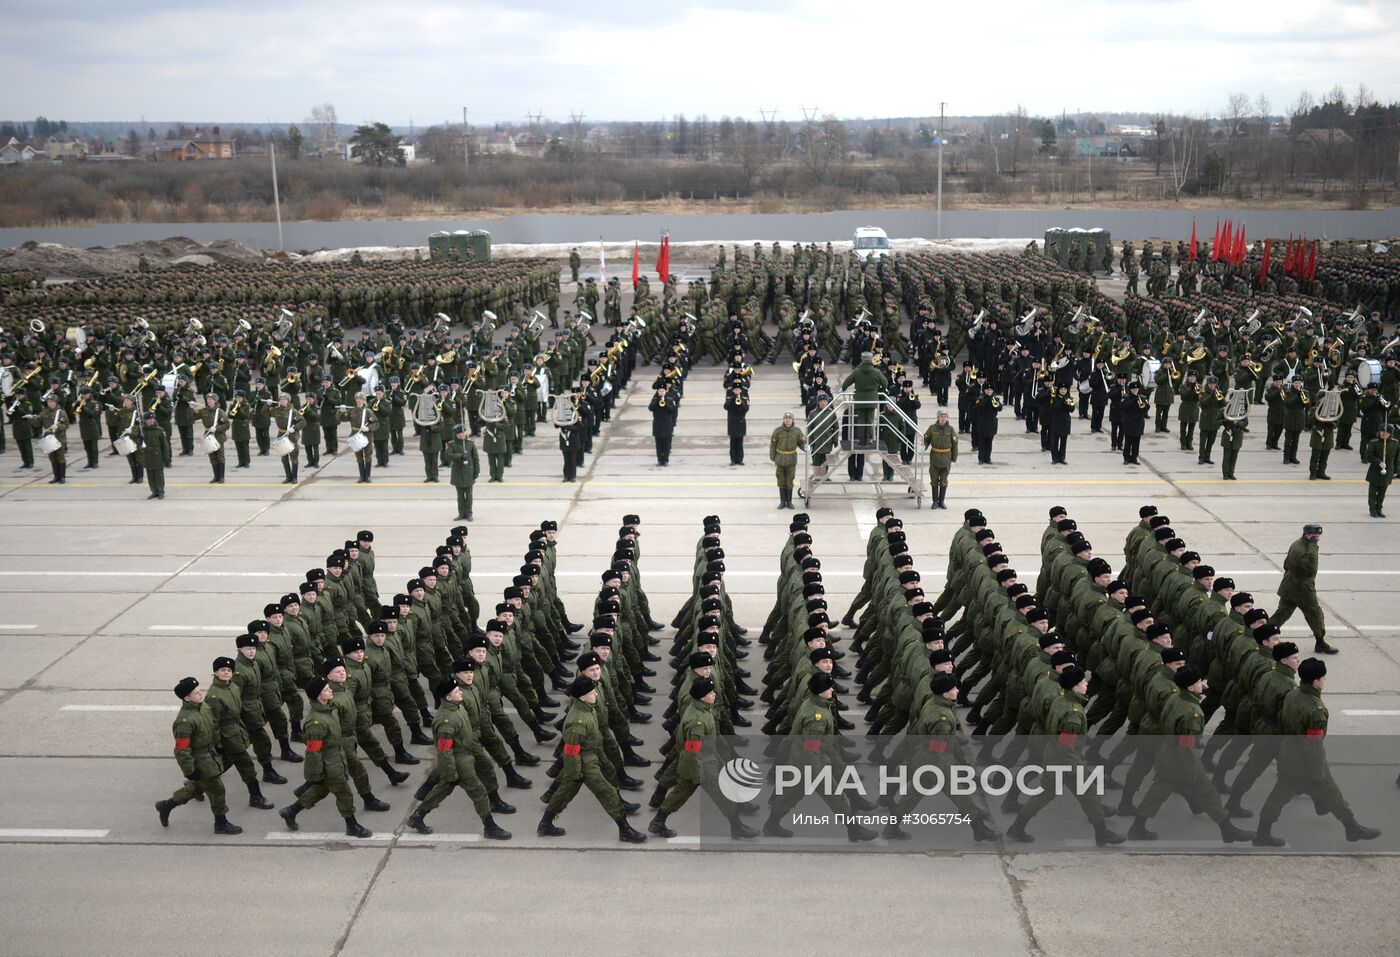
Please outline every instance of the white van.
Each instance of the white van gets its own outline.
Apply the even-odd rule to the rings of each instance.
[[[881,258],[890,253],[890,243],[886,233],[882,228],[864,226],[856,228],[853,239],[853,249],[859,258],[866,259],[873,257]]]

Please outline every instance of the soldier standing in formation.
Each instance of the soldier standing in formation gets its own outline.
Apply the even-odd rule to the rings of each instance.
[[[956,462],[958,453],[958,434],[950,420],[946,409],[940,408],[934,421],[923,434],[923,445],[929,452],[929,476],[931,500],[930,509],[946,509],[946,495],[951,465]]]
[[[793,489],[796,473],[797,451],[806,448],[806,439],[802,429],[795,426],[794,414],[788,410],[783,416],[782,422],[773,432],[770,437],[770,461],[774,463],[776,480],[779,492],[780,509],[794,509],[792,501]]]

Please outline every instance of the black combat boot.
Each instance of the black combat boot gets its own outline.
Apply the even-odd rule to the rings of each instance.
[[[974,841],[979,842],[1000,840],[1000,834],[991,826],[989,818],[985,815],[979,814],[973,818],[971,823]]]
[[[651,760],[637,754],[631,745],[627,745],[621,749],[624,756],[624,766],[629,767],[647,767],[653,764]]]
[[[669,790],[665,785],[658,784],[651,797],[648,802],[648,806],[654,810],[659,810]]]
[[[510,832],[501,827],[489,814],[483,821],[483,835],[489,839],[494,840],[510,840],[512,836]]]
[[[297,816],[303,809],[299,802],[295,802],[279,810],[279,815],[283,820],[288,830],[293,831],[299,830],[299,826],[296,820]]]
[[[155,808],[158,813],[160,822],[162,827],[168,827],[170,814],[177,805],[173,800],[167,799],[155,802]]]
[[[423,734],[421,727],[414,723],[410,723],[411,725],[410,729],[411,733],[409,743],[413,745],[432,745],[434,740]]]
[[[565,836],[566,830],[554,824],[555,814],[552,812],[546,812],[537,826],[537,835],[543,837],[552,837]]]
[[[1246,831],[1237,827],[1227,819],[1219,824],[1220,837],[1224,843],[1251,842],[1255,836],[1253,832]]]
[[[524,777],[515,769],[513,765],[506,765],[503,769],[505,779],[508,787],[524,790],[532,787],[532,781]]]
[[[488,796],[491,813],[512,814],[516,812],[516,808],[500,799],[498,791],[491,791]]]
[[[389,804],[379,799],[371,792],[365,792],[361,797],[365,810],[369,811],[378,812],[388,811],[391,808]]]
[[[372,832],[360,824],[353,814],[345,818],[345,835],[358,838],[368,838],[374,836]]]
[[[644,843],[647,839],[646,835],[633,828],[624,814],[617,819],[619,841],[636,844]]]
[[[409,775],[405,772],[401,772],[397,770],[385,759],[376,765],[380,770],[384,772],[392,785],[396,786],[409,779]]]
[[[1252,844],[1257,847],[1282,847],[1286,846],[1285,840],[1274,836],[1271,832],[1272,823],[1261,822],[1252,840]]]
[[[543,727],[538,723],[534,723],[529,725],[537,743],[545,743],[554,739],[556,736],[555,732]]]
[[[290,748],[290,744],[287,738],[279,738],[278,742],[280,750],[279,760],[290,763],[303,763],[305,759]]]
[[[537,766],[540,762],[540,758],[524,750],[518,741],[512,744],[512,748],[514,759],[516,765],[530,767]]]
[[[236,835],[242,833],[242,828],[229,821],[226,815],[217,815],[215,818],[214,831],[216,834],[231,835]]]
[[[413,794],[414,800],[423,801],[436,783],[435,777],[430,773],[424,780]]]
[[[287,778],[278,773],[270,761],[262,764],[262,781],[270,784],[279,785],[287,783]]]
[[[1380,829],[1362,825],[1353,818],[1345,824],[1346,834],[1346,841],[1351,842],[1374,840],[1381,835]]]
[[[416,765],[420,763],[420,759],[411,754],[401,745],[395,747],[394,762],[403,765]]]
[[[1121,844],[1125,842],[1125,836],[1112,830],[1105,823],[1095,824],[1095,842],[1098,847]]]
[[[654,835],[665,838],[671,838],[677,836],[677,832],[667,826],[666,821],[669,813],[658,810],[648,826],[648,832]]]
[[[425,823],[425,814],[420,807],[412,812],[406,821],[407,825],[420,834],[429,834],[433,833],[433,828]]]
[[[249,794],[249,806],[258,809],[271,809],[275,806],[262,795],[258,781],[247,782]]]
[[[762,828],[762,835],[773,837],[788,838],[793,837],[793,832],[781,825],[780,820],[781,815],[776,812],[770,812],[770,813]]]
[[[291,741],[300,743],[304,742],[302,727],[301,722],[294,718],[290,723],[290,727]]]

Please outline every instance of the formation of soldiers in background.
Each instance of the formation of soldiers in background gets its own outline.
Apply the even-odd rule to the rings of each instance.
[[[314,467],[322,449],[335,454],[339,420],[359,432],[371,421],[349,396],[364,390],[373,420],[371,446],[358,452],[362,482],[398,452],[421,391],[437,394],[415,431],[422,439],[426,482],[448,463],[467,489],[481,465],[471,438],[481,438],[492,480],[499,478],[565,382],[575,424],[559,431],[565,481],[571,481],[634,364],[662,364],[654,389],[677,396],[653,412],[659,464],[668,456],[681,379],[695,360],[728,364],[725,394],[732,463],[740,464],[751,366],[784,358],[797,366],[807,422],[837,387],[825,377],[824,361],[859,363],[868,352],[902,414],[867,423],[879,444],[907,459],[917,441],[917,377],[944,408],[956,389],[957,431],[969,434],[980,462],[990,463],[1000,410],[1008,404],[1055,462],[1066,462],[1072,407],[1094,432],[1107,427],[1126,464],[1136,464],[1146,420],[1165,433],[1175,404],[1180,443],[1209,465],[1219,438],[1224,478],[1231,479],[1249,421],[1223,409],[1232,388],[1268,405],[1266,446],[1296,464],[1302,432],[1309,432],[1310,478],[1326,480],[1330,448],[1354,448],[1369,465],[1371,512],[1377,516],[1398,460],[1388,425],[1400,425],[1400,360],[1388,329],[1397,308],[1400,258],[1372,244],[1323,246],[1305,280],[1275,257],[1261,284],[1258,243],[1238,265],[1210,259],[1209,243],[1200,243],[1194,260],[1184,240],[1176,246],[1124,243],[1118,262],[1130,285],[1123,305],[1101,293],[1091,273],[1059,266],[1031,244],[1024,257],[917,252],[865,259],[816,244],[722,249],[707,281],[667,276],[657,296],[642,276],[625,317],[620,281],[579,280],[559,332],[543,342],[542,326],[559,323],[559,276],[551,264],[530,260],[467,264],[404,261],[306,265],[187,267],[56,286],[4,284],[5,339],[0,348],[10,394],[4,405],[23,467],[31,466],[34,438],[55,435],[54,482],[64,481],[67,425],[78,422],[89,469],[99,465],[101,436],[133,438],[132,482],[146,473],[153,497],[163,496],[168,442],[191,454],[197,419],[221,450],[210,455],[214,482],[223,480],[222,444],[231,433],[243,467],[254,436],[261,455],[275,436],[295,434],[294,451],[284,457],[285,482],[296,483],[301,449]],[[1177,275],[1175,286],[1138,297],[1131,285],[1140,260]],[[482,432],[479,392],[503,390],[506,419]],[[1329,390],[1340,396],[1337,418],[1318,419],[1319,397]],[[601,354],[585,359],[599,321],[612,332]],[[466,335],[451,336],[453,316],[470,317]],[[348,322],[369,323],[359,340],[343,334]],[[286,323],[268,321],[273,308],[292,306]],[[854,481],[863,473],[863,455],[847,459]],[[383,396],[359,372],[375,367]],[[459,514],[470,514],[470,496],[459,493]]]

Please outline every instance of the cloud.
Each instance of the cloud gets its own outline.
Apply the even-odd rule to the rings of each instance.
[[[1382,100],[1400,99],[1400,23],[1390,3],[1370,0],[1318,4],[1315,0],[1072,0],[1002,0],[994,6],[920,3],[906,0],[853,4],[846,0],[722,0],[661,4],[648,0],[599,0],[591,4],[553,0],[421,0],[405,7],[374,0],[246,0],[194,3],[159,0],[39,2],[8,3],[0,50],[9,76],[26,78],[0,88],[0,117],[21,118],[41,114],[73,120],[127,119],[297,122],[315,102],[334,102],[343,121],[458,122],[465,103],[475,124],[522,120],[536,110],[558,120],[580,111],[588,120],[655,120],[678,113],[758,117],[760,108],[778,110],[780,119],[800,120],[804,108],[844,116],[931,116],[945,100],[952,115],[1000,114],[1022,104],[1035,115],[1088,109],[1218,113],[1232,91],[1268,95],[1279,110],[1304,88],[1320,95],[1338,81],[1351,91],[1364,81]]]

